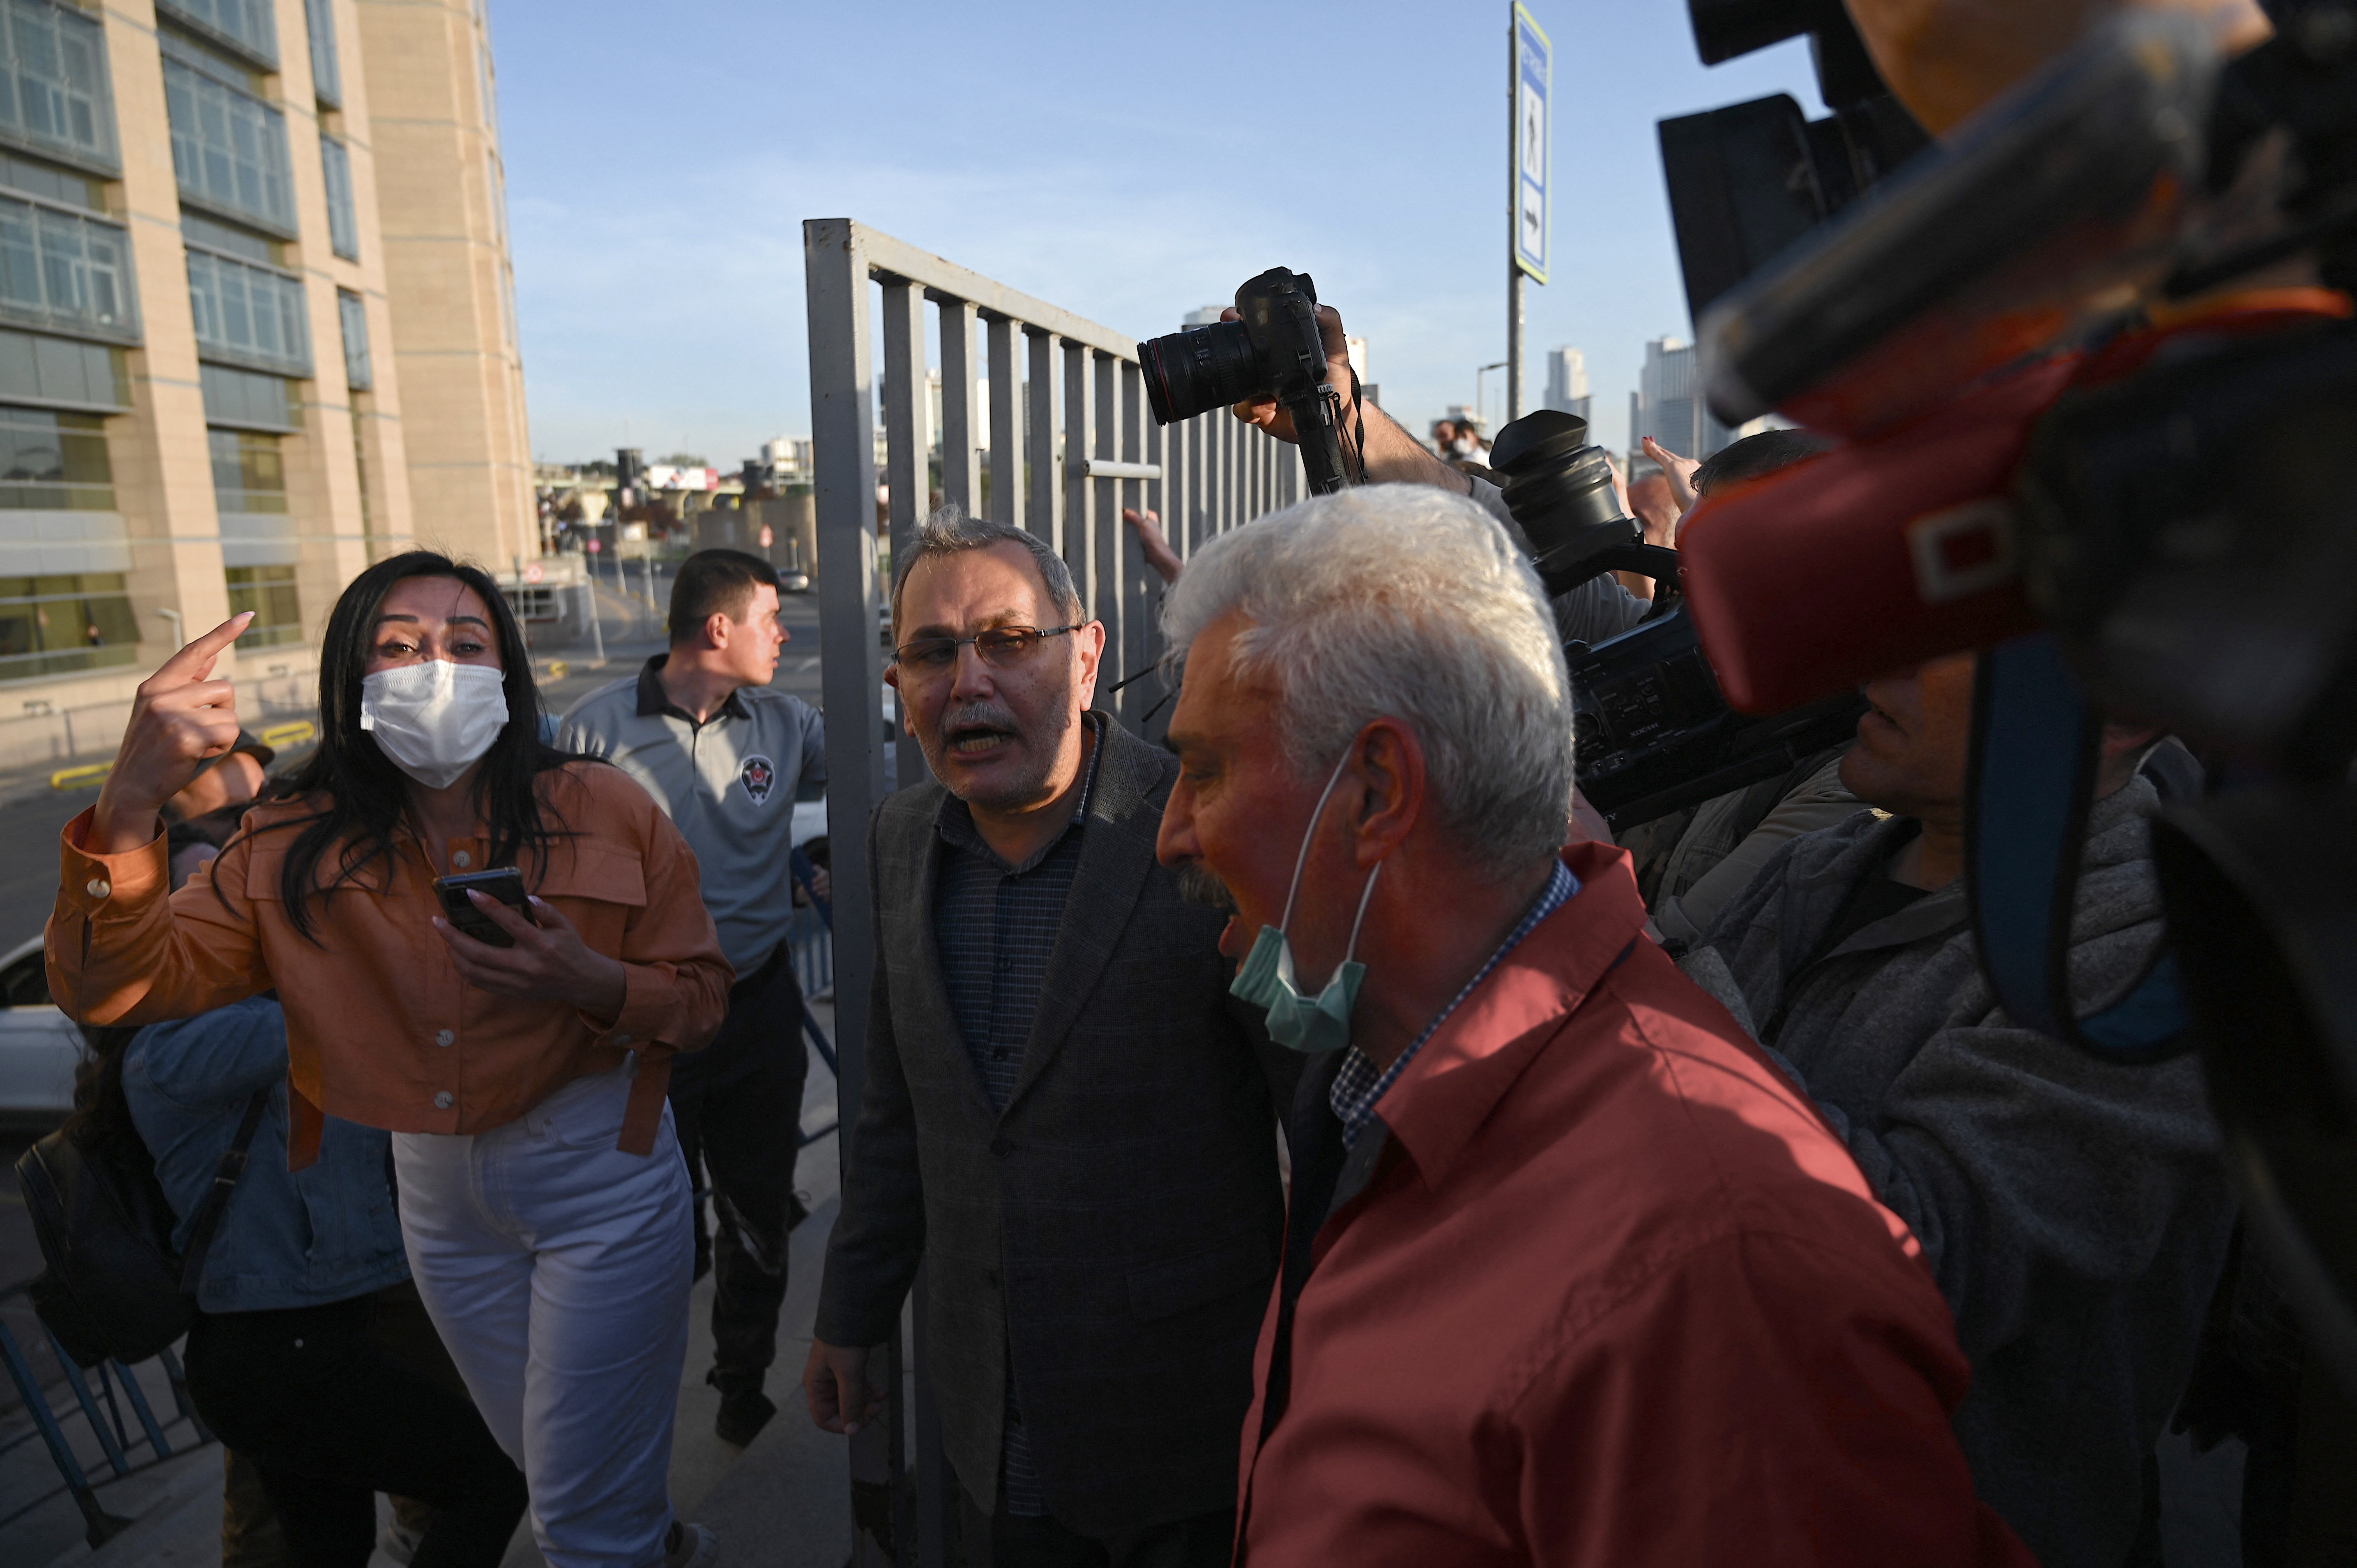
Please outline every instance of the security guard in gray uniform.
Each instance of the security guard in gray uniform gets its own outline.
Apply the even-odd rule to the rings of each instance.
[[[692,1179],[701,1158],[714,1196],[716,1283],[713,1319],[716,1362],[706,1380],[723,1393],[716,1431],[725,1442],[746,1444],[776,1411],[762,1390],[785,1288],[793,1169],[808,1058],[801,1033],[802,1001],[786,940],[793,914],[790,864],[793,801],[820,798],[825,777],[822,717],[800,698],[768,689],[788,635],[780,624],[778,576],[768,563],[741,551],[699,551],[680,566],[670,602],[670,652],[650,659],[639,673],[587,694],[564,717],[558,748],[608,759],[640,781],[679,827],[700,862],[702,893],[737,977],[726,1018],[707,1048],[675,1059],[669,1096]]]

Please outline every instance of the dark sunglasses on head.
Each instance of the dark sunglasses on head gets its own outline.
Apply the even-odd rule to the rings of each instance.
[[[956,661],[958,648],[970,643],[985,664],[1001,669],[1012,667],[1028,660],[1044,639],[1075,631],[1087,622],[1049,628],[1014,626],[991,628],[965,638],[919,638],[895,649],[895,660],[902,669],[921,674],[937,674],[947,671]]]

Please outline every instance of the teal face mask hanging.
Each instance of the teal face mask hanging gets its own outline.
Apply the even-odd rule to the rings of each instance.
[[[1287,933],[1308,851],[1325,806],[1350,759],[1347,752],[1324,788],[1304,838],[1280,928],[1263,927],[1230,989],[1233,996],[1267,1009],[1266,1029],[1275,1042],[1303,1054],[1322,1054],[1345,1048],[1350,1043],[1350,1020],[1366,967],[1351,957],[1381,865],[1371,870],[1352,927],[1343,960],[1317,997],[1306,997],[1298,988]]]

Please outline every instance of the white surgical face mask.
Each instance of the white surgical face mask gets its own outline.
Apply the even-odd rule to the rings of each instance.
[[[369,674],[362,683],[361,727],[372,736],[380,750],[407,775],[432,789],[447,789],[484,755],[509,722],[502,670],[487,666],[460,664],[446,660],[428,660]]]

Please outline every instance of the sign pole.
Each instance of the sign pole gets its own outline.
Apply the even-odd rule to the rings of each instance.
[[[1522,267],[1518,256],[1521,193],[1520,108],[1521,58],[1520,38],[1521,5],[1509,3],[1509,76],[1506,98],[1509,122],[1507,144],[1509,168],[1507,215],[1508,225],[1507,358],[1505,400],[1506,420],[1509,424],[1521,417],[1524,320]]]
[[[1509,423],[1522,416],[1523,386],[1524,280],[1546,284],[1549,265],[1548,190],[1551,177],[1550,129],[1551,44],[1519,0],[1509,7],[1509,227],[1508,339],[1506,408]]]

